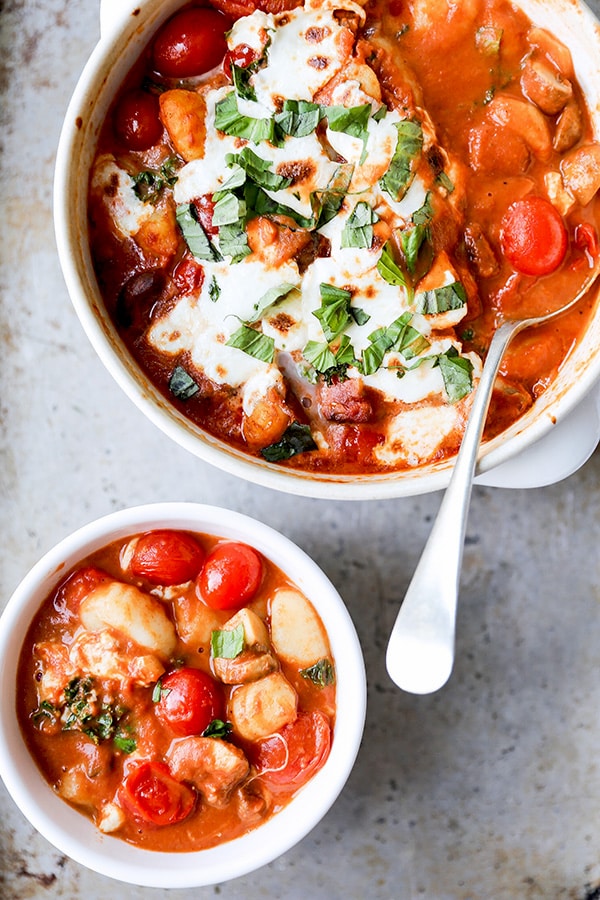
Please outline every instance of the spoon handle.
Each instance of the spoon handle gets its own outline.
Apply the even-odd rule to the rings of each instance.
[[[468,512],[479,447],[494,384],[501,361],[511,339],[525,324],[521,322],[508,322],[498,327],[490,344],[453,472],[431,532],[400,609],[390,637],[386,658],[388,674],[400,688],[418,695],[437,691],[447,681],[453,666],[456,607]]]

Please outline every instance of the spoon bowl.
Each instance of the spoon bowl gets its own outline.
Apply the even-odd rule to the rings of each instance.
[[[496,377],[506,350],[515,336],[526,328],[538,326],[564,314],[583,299],[600,274],[600,260],[596,260],[577,294],[567,303],[538,315],[516,319],[507,319],[496,329],[488,350],[461,445],[450,480],[430,534],[401,606],[391,633],[386,654],[386,665],[388,673],[397,686],[411,693],[424,694],[435,692],[447,682],[453,667],[457,600],[468,512],[482,434]]]

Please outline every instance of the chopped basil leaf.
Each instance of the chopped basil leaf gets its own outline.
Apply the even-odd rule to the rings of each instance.
[[[232,335],[226,343],[227,346],[234,347],[243,351],[249,355],[267,363],[271,363],[274,358],[275,348],[274,339],[261,333],[247,325],[242,324],[240,328]]]
[[[342,336],[337,348],[325,342],[309,341],[303,351],[304,357],[318,374],[323,376],[324,380],[330,383],[335,376],[342,381],[347,377],[347,370],[349,366],[357,366],[359,362],[356,358],[354,349],[347,334]]]
[[[297,138],[304,137],[312,133],[317,127],[322,115],[322,108],[317,104],[302,100],[284,100],[282,111],[275,115],[275,123],[284,134]]]
[[[365,312],[362,308],[358,307],[352,307],[351,305],[349,312],[352,317],[357,325],[361,326],[365,324],[370,320],[371,316]]]
[[[329,685],[335,684],[335,671],[332,663],[328,658],[323,658],[313,665],[307,668],[300,670],[300,674],[303,678],[312,682],[319,687],[323,688]]]
[[[36,709],[31,713],[31,718],[36,724],[45,719],[48,719],[52,721],[56,720],[58,716],[58,711],[48,700],[42,700]]]
[[[448,193],[452,193],[455,188],[454,184],[447,174],[443,171],[438,174],[436,178],[436,183],[440,184]]]
[[[431,220],[434,214],[434,213],[431,203],[431,193],[427,192],[425,199],[422,206],[412,214],[411,219],[412,223],[416,225],[421,225],[428,224]]]
[[[255,101],[257,100],[256,94],[254,89],[250,82],[250,78],[254,71],[249,67],[240,67],[231,62],[231,73],[233,85],[238,96],[244,99]]]
[[[369,204],[364,201],[360,201],[354,208],[346,223],[341,236],[341,244],[342,248],[362,248],[371,249],[373,242],[373,224],[377,222],[379,217]]]
[[[133,752],[137,749],[137,743],[135,739],[126,737],[126,736],[118,734],[113,739],[114,746],[123,753],[129,754]]]
[[[423,314],[433,314],[442,313],[450,310],[459,309],[465,306],[467,302],[466,292],[463,286],[460,282],[454,282],[442,287],[430,290],[417,294],[415,301],[416,312]]]
[[[162,687],[162,681],[160,677],[155,684],[153,690],[151,699],[153,703],[157,703],[161,701],[162,698],[166,698],[170,694],[170,689]]]
[[[223,191],[215,204],[212,217],[212,224],[217,227],[236,223],[245,216],[246,210],[244,201],[239,199],[234,193],[227,191]]]
[[[243,138],[257,144],[265,140],[272,141],[274,137],[274,118],[254,118],[241,114],[238,109],[235,91],[231,91],[225,98],[217,103],[215,107],[215,127],[220,131],[226,134]]]
[[[363,152],[360,161],[361,165],[366,155],[366,145],[368,138],[368,123],[372,110],[371,103],[349,108],[342,106],[323,106],[323,110],[328,122],[328,126],[332,131],[345,133],[362,141],[363,145]]]
[[[267,309],[286,297],[293,291],[297,289],[297,285],[289,283],[284,283],[274,287],[267,291],[257,302],[254,307],[256,314],[256,319],[261,318],[264,313]]]
[[[387,172],[380,180],[381,187],[395,200],[399,201],[404,197],[414,177],[416,169],[416,162],[421,153],[423,144],[423,133],[420,123],[412,120],[406,120],[395,124],[398,134],[396,147]]]
[[[472,390],[472,377],[473,365],[467,357],[461,357],[455,347],[451,347],[447,352],[438,356],[438,362],[442,375],[446,392],[450,403],[458,402]]]
[[[324,191],[316,191],[311,194],[311,202],[316,220],[316,229],[321,228],[335,217],[339,211],[343,203],[353,176],[354,166],[350,164],[345,163],[340,165],[330,180]]]
[[[313,315],[320,321],[323,332],[327,341],[332,341],[340,334],[349,323],[351,318],[349,309],[352,296],[351,292],[326,283],[320,283],[320,291],[322,306],[317,310],[313,311]]]
[[[232,723],[217,719],[213,719],[202,733],[202,737],[210,737],[224,740],[228,740],[232,731]]]
[[[313,367],[317,372],[322,373],[336,366],[336,358],[334,353],[327,342],[308,341],[303,351],[304,357]]]
[[[175,157],[169,157],[161,166],[159,171],[149,170],[145,170],[133,176],[134,186],[134,191],[137,197],[144,202],[156,203],[162,190],[166,186],[173,186],[177,180],[177,171],[180,165],[179,160]]]
[[[304,424],[293,422],[288,427],[279,441],[267,447],[262,449],[261,453],[264,459],[270,462],[276,462],[288,459],[295,455],[317,449],[317,446],[312,436],[309,426]]]
[[[377,269],[382,278],[389,284],[397,286],[407,286],[407,281],[405,273],[403,273],[394,257],[391,243],[388,239],[382,250],[382,254],[377,264]]]
[[[389,325],[378,329],[369,336],[370,346],[364,349],[362,356],[360,368],[364,375],[373,374],[381,367],[385,354],[392,350],[402,353],[405,359],[410,359],[422,352],[429,347],[429,342],[410,324],[412,317],[411,313],[406,312]]]
[[[183,401],[188,400],[198,392],[199,386],[184,368],[180,366],[176,366],[173,371],[170,378],[168,387],[173,396]]]
[[[232,174],[230,176],[223,184],[221,189],[213,194],[212,199],[216,204],[226,192],[232,191],[244,185],[246,178],[246,173],[244,169],[236,164],[230,163],[229,165],[232,170]]]
[[[221,289],[218,283],[214,274],[213,274],[208,288],[209,296],[212,302],[216,302],[219,298],[221,293]]]
[[[94,679],[90,676],[73,678],[64,689],[65,707],[62,715],[63,731],[78,731],[86,735],[96,744],[114,737],[118,730],[123,719],[127,714],[126,710],[117,705],[102,704],[98,713],[99,699],[95,686]]]
[[[428,227],[424,225],[415,225],[414,227],[403,230],[400,235],[400,240],[401,246],[406,262],[407,269],[410,275],[414,277],[417,266],[417,262],[422,245],[428,238]],[[423,272],[420,277],[427,273]]]
[[[256,154],[248,147],[244,147],[242,151],[238,154],[227,154],[226,161],[228,165],[236,165],[244,169],[250,179],[259,186],[267,190],[277,191],[284,189],[290,185],[292,180],[290,177],[285,177],[270,171],[273,163],[263,159]]]
[[[378,122],[382,120],[385,116],[387,112],[387,105],[382,103],[382,106],[374,113],[372,117],[374,121]]]
[[[219,229],[219,241],[221,250],[223,255],[231,257],[231,263],[234,264],[239,262],[251,253],[251,251],[248,245],[247,235],[241,222],[236,222],[228,225],[222,225]]]
[[[194,216],[192,204],[182,204],[177,207],[176,212],[176,218],[186,243],[191,253],[197,261],[208,261],[206,260],[218,261],[222,259],[219,252],[210,241],[204,229]]]
[[[241,624],[235,628],[230,630],[213,630],[211,634],[211,653],[214,658],[229,659],[233,659],[240,655],[244,649],[245,643],[245,634],[243,625]]]
[[[260,216],[283,215],[292,219],[300,228],[311,229],[315,227],[315,220],[304,217],[287,205],[279,203],[273,199],[259,186],[250,181],[246,183],[245,190],[245,196],[249,218],[251,215]]]

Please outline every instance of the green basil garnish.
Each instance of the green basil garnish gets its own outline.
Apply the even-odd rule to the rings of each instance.
[[[214,658],[229,659],[233,659],[240,655],[244,649],[245,643],[245,634],[243,625],[239,624],[236,628],[228,630],[213,630],[211,634],[211,653]]]
[[[399,201],[404,197],[414,177],[416,170],[416,164],[421,153],[423,144],[423,132],[419,122],[411,120],[406,120],[395,124],[398,134],[396,148],[387,172],[380,180],[380,185],[394,200]]]
[[[335,671],[332,663],[328,658],[323,658],[313,665],[304,669],[300,669],[300,675],[305,679],[310,681],[321,688],[335,684]]]
[[[473,365],[469,359],[460,356],[455,347],[451,347],[446,353],[439,355],[437,362],[441,370],[447,396],[450,403],[456,403],[472,391],[472,379]]]
[[[198,261],[220,261],[222,258],[218,250],[213,245],[201,224],[194,216],[192,204],[182,204],[177,207],[176,212],[176,219],[188,247],[194,258]]]
[[[441,313],[451,310],[459,309],[465,306],[467,302],[467,297],[466,292],[463,286],[460,282],[454,282],[442,287],[430,290],[417,294],[415,301],[415,306],[416,312],[427,315]]]
[[[267,363],[272,363],[274,358],[275,350],[275,343],[272,337],[265,335],[243,323],[240,328],[232,335],[226,343],[227,346],[234,347],[243,351],[247,354]]]
[[[371,249],[373,242],[373,225],[378,221],[379,217],[369,204],[364,201],[360,201],[354,208],[346,223],[341,236],[341,244],[342,248],[359,248]]]
[[[320,283],[321,307],[317,310],[313,311],[313,315],[320,321],[323,332],[327,341],[332,341],[341,333],[351,320],[349,309],[352,296],[351,292],[326,283]]]
[[[251,180],[260,187],[266,190],[278,191],[284,189],[290,185],[292,180],[291,178],[282,176],[270,171],[272,166],[272,162],[263,159],[256,154],[248,147],[244,147],[242,151],[238,154],[227,154],[226,159],[228,166],[238,166],[243,169]]]
[[[213,719],[202,733],[202,737],[211,737],[216,739],[229,740],[232,730],[232,723],[217,719]]]
[[[293,422],[286,430],[279,441],[267,447],[262,449],[261,454],[266,461],[271,462],[279,462],[290,458],[297,454],[311,451],[318,448],[312,436],[309,426],[304,424]]]
[[[257,143],[264,141],[273,141],[275,136],[274,129],[274,121],[273,117],[265,118],[254,118],[241,114],[238,109],[235,91],[231,91],[225,98],[217,103],[215,107],[215,127],[226,134],[242,138]]]
[[[278,128],[286,135],[297,138],[304,137],[315,131],[323,114],[322,109],[318,104],[302,100],[285,100],[281,111],[275,115],[275,121]]]
[[[171,393],[178,399],[184,401],[189,399],[198,392],[199,386],[184,368],[180,366],[176,366],[171,375],[168,386]]]

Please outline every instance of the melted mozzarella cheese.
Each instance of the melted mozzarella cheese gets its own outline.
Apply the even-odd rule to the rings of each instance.
[[[279,98],[311,101],[315,95],[342,67],[348,56],[347,41],[348,32],[336,20],[332,10],[317,9],[306,12],[301,8],[283,14],[278,19],[278,25],[268,49],[268,65],[253,75],[251,79],[258,101],[272,109],[277,109]]]
[[[142,226],[152,218],[155,210],[151,203],[145,203],[136,196],[134,189],[134,182],[131,176],[123,169],[118,166],[112,154],[104,154],[97,159],[92,176],[91,190],[101,196],[102,202],[116,230],[125,237],[133,236],[140,230]]]

